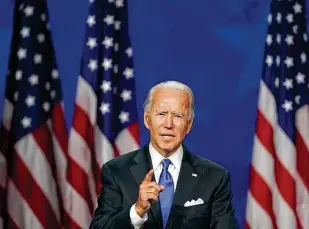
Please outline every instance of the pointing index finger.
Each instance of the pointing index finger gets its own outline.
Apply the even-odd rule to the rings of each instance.
[[[152,168],[146,175],[144,179],[144,181],[146,181],[150,182],[152,179],[153,173],[154,175],[154,171]]]

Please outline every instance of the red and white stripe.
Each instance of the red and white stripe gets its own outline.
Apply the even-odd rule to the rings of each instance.
[[[254,140],[254,145],[253,156],[250,174],[250,183],[246,214],[246,229],[309,229],[309,132],[308,128],[309,124],[309,112],[308,105],[304,106],[296,112],[296,123],[297,135],[295,145],[286,135],[277,122],[276,107],[275,98],[262,80],[260,86],[259,102],[256,127],[256,132]]]
[[[100,180],[101,168],[104,163],[115,157],[133,150],[138,149],[139,145],[138,136],[138,124],[136,123],[128,128],[119,133],[115,144],[112,144],[101,131],[96,122],[96,115],[98,103],[95,93],[90,85],[81,77],[79,77],[77,89],[77,95],[75,105],[72,128],[70,133],[69,142],[69,148],[68,171],[67,176],[69,184],[68,193],[68,203],[66,210],[69,217],[65,228],[76,229],[85,229],[89,227],[95,209],[97,205],[97,196],[101,188]]]
[[[53,117],[31,133],[20,139],[13,147],[13,151],[8,151],[2,144],[0,157],[1,169],[0,183],[2,191],[6,191],[6,195],[1,197],[7,204],[4,210],[7,215],[7,228],[21,228],[25,229],[42,228],[61,228],[63,214],[62,207],[62,195],[64,194],[66,185],[65,182],[67,155],[67,135],[62,104],[57,104],[53,110]],[[2,133],[5,135],[10,132],[10,122],[14,108],[10,102],[5,100],[3,123],[4,128]],[[8,166],[12,167],[12,172],[8,175],[7,170]],[[11,158],[9,166],[7,163],[8,154]],[[8,138],[4,138],[4,142],[7,142]]]

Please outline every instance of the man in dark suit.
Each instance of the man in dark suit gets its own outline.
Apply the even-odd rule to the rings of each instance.
[[[110,161],[102,166],[102,181],[103,187],[98,199],[98,205],[90,226],[91,229],[124,229],[129,228],[140,229],[175,229],[237,229],[236,220],[234,216],[234,208],[231,201],[232,197],[229,176],[227,170],[211,161],[202,158],[189,152],[182,144],[184,137],[191,129],[194,118],[194,97],[190,87],[175,81],[169,81],[158,84],[149,91],[144,107],[144,122],[150,133],[150,143],[141,149],[128,153]]]

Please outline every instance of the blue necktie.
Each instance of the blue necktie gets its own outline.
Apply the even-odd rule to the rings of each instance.
[[[168,171],[168,168],[171,162],[169,159],[163,159],[162,162],[163,166],[159,181],[159,184],[164,186],[164,190],[160,192],[159,198],[161,207],[162,218],[163,222],[163,229],[164,227],[165,229],[168,218],[173,199],[174,191],[174,187],[173,180],[171,175]]]

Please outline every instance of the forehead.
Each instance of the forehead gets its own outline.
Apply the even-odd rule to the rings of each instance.
[[[189,96],[187,92],[182,90],[177,89],[165,88],[159,88],[154,91],[153,98],[153,106],[156,107],[165,107],[167,106],[175,108],[180,108],[185,107],[186,109],[189,105]]]

